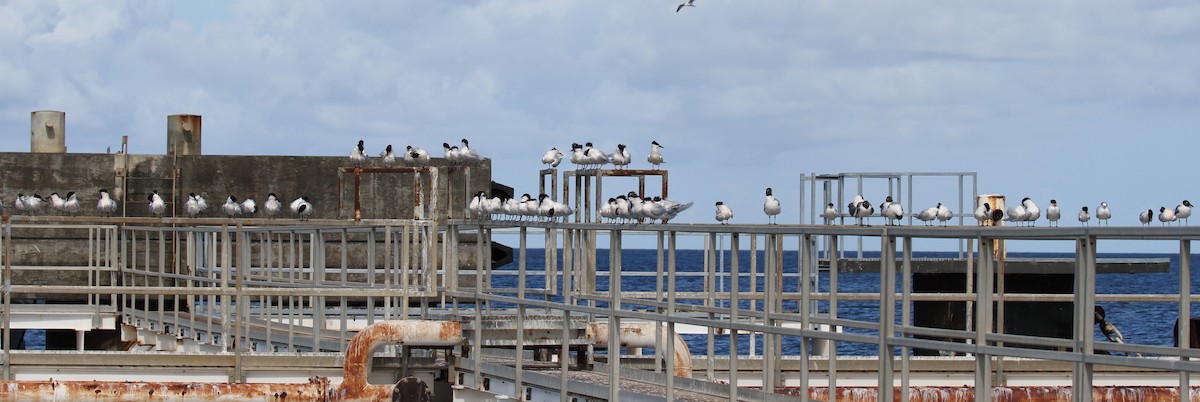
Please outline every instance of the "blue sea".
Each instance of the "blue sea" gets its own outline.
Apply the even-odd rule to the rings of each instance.
[[[1173,328],[1178,314],[1177,303],[1119,302],[1097,303],[1107,311],[1107,319],[1121,331],[1127,343],[1161,346],[1173,346]],[[1097,294],[1178,294],[1179,254],[1099,254],[1099,258],[1139,259],[1149,258],[1170,260],[1170,273],[1097,274]],[[622,273],[622,291],[654,291],[657,250],[627,249],[621,252]],[[703,291],[703,277],[682,275],[702,272],[704,252],[700,250],[679,250],[676,255],[678,291]],[[879,291],[879,273],[846,273],[838,274],[839,293],[874,293]],[[878,322],[878,301],[838,301],[839,318],[873,322]],[[785,276],[783,286],[790,291],[797,289],[798,251],[784,251],[784,264],[791,276]],[[838,342],[838,355],[878,355],[877,345]],[[517,271],[517,262],[498,267],[493,279],[493,287],[516,287],[516,275],[504,276],[502,271]],[[597,254],[598,288],[603,291],[608,289],[607,271],[609,250],[599,250]],[[684,335],[692,354],[705,354],[707,349],[707,335]],[[526,266],[528,270],[540,269],[544,264],[544,249],[528,249]],[[1074,258],[1072,253],[1009,253],[1010,258]],[[954,258],[960,255],[956,252],[914,252],[914,258]],[[728,336],[717,336],[712,349],[718,355],[727,353],[729,349]],[[784,354],[799,354],[800,344],[799,338],[784,338]],[[739,272],[749,274],[749,251],[742,251],[739,257]],[[542,287],[545,280],[541,275],[527,275],[527,286]],[[1200,270],[1192,264],[1191,279],[1193,295],[1200,290],[1197,286]],[[829,290],[829,272],[821,271],[819,290],[824,292]],[[748,338],[739,339],[739,354],[750,354]],[[725,251],[720,259],[728,271],[730,260],[729,251]],[[783,310],[798,311],[797,302],[784,303]],[[1108,342],[1097,328],[1097,348]],[[740,291],[749,291],[749,282],[744,277],[740,282]],[[716,290],[728,290],[730,285],[727,277]],[[761,354],[761,338],[757,338],[754,354]],[[763,253],[758,251],[759,276],[762,270]],[[863,257],[879,257],[878,252],[864,252]],[[869,333],[863,330],[846,328],[844,332]],[[823,312],[827,310],[826,303],[820,302],[817,307]],[[761,276],[757,281],[757,289],[764,289]],[[1192,311],[1200,314],[1199,304],[1193,304]],[[749,308],[749,302],[742,302],[742,308]],[[902,282],[897,275],[897,287]]]

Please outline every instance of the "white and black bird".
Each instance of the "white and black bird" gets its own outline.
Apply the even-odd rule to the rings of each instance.
[[[587,142],[584,146],[583,151],[586,165],[588,165],[592,168],[599,168],[610,162],[610,156],[601,151],[593,146],[592,142]]]
[[[226,202],[222,205],[222,209],[228,217],[236,217],[242,213],[241,206],[238,202],[235,196],[231,195],[227,197]]]
[[[282,206],[274,192],[268,194],[267,200],[263,203],[264,212],[268,219],[276,217],[281,210]]]
[[[59,196],[58,192],[52,192],[49,197],[49,201],[48,202],[52,210],[59,213],[64,213],[65,199]]]
[[[1165,225],[1169,225],[1170,223],[1175,222],[1177,218],[1173,209],[1169,209],[1164,207],[1160,207],[1160,212],[1157,219]]]
[[[987,222],[991,221],[991,207],[989,202],[983,202],[976,208],[974,212],[974,216],[980,226],[983,226]]]
[[[158,216],[162,216],[165,211],[165,203],[159,194],[157,190],[153,190],[153,193],[148,197],[149,203],[149,211],[154,215]]]
[[[869,201],[864,200],[860,203],[858,203],[852,215],[859,219],[860,226],[869,226],[867,220],[870,216],[874,214],[874,208]]]
[[[558,166],[561,162],[564,156],[564,154],[555,147],[552,147],[547,153],[543,155],[542,159],[542,163],[547,165],[548,168],[554,168]]]
[[[904,218],[904,213],[903,206],[898,202],[894,202],[892,196],[887,196],[884,203],[880,207],[880,213],[885,219],[885,225],[898,225],[900,220]]]
[[[111,198],[109,193],[104,188],[99,191],[99,199],[96,206],[97,211],[110,217],[115,211],[117,207],[117,203]]]
[[[938,210],[936,215],[938,219],[942,226],[946,226],[948,221],[953,218],[954,214],[946,205],[939,203]]]
[[[611,155],[610,160],[613,165],[619,169],[625,167],[630,164],[631,160],[631,156],[627,149],[626,144],[618,144],[615,152]]]
[[[419,164],[421,165],[428,164],[430,160],[430,156],[425,150],[418,147],[408,146],[403,158],[406,163],[413,164]]]
[[[350,159],[352,163],[358,166],[362,166],[366,162],[367,158],[365,151],[364,144],[364,140],[359,140],[356,145],[352,150],[350,154]]]
[[[914,215],[915,218],[923,222],[925,222],[926,226],[931,225],[933,220],[937,219],[938,209],[942,206],[939,202],[936,206],[928,208]]]
[[[651,146],[651,150],[647,157],[647,161],[652,164],[653,168],[658,171],[660,165],[665,162],[664,161],[660,148],[664,148],[656,141],[652,141]]]
[[[678,13],[682,8],[687,7],[695,7],[693,3],[694,3],[694,0],[688,0],[684,3],[680,4],[677,8],[676,12]]]
[[[1061,217],[1061,210],[1057,204],[1056,200],[1052,199],[1046,211],[1046,216],[1051,226],[1058,226],[1058,221]]]
[[[482,159],[481,155],[469,146],[469,143],[467,139],[463,138],[461,141],[461,147],[459,147],[459,157],[462,162],[472,162],[477,161]]]
[[[385,167],[390,167],[395,164],[396,158],[393,147],[390,143],[381,154],[380,156],[382,163]]]
[[[733,216],[731,208],[721,201],[717,201],[715,204],[716,208],[715,215],[715,219],[722,224],[726,224]]]
[[[765,190],[765,199],[763,209],[768,218],[769,223],[773,224],[777,224],[776,216],[781,213],[781,203],[773,194],[773,189],[769,187]]]
[[[197,195],[193,193],[189,193],[188,199],[184,205],[184,211],[187,216],[193,218],[200,214],[202,211]]]
[[[443,158],[452,164],[456,164],[462,161],[460,150],[457,146],[451,146],[447,143],[443,143],[443,147],[444,153]]]
[[[833,221],[837,218],[838,214],[837,210],[833,203],[828,203],[825,210],[822,215],[824,219],[825,224],[832,225]]]
[[[1022,201],[1022,205],[1025,210],[1025,214],[1024,221],[1030,222],[1032,226],[1036,226],[1036,221],[1040,218],[1041,214],[1041,210],[1029,197],[1025,197]]]
[[[73,191],[69,191],[66,195],[64,202],[63,211],[70,215],[74,215],[80,211],[80,203],[77,197],[77,194]]]
[[[1147,209],[1139,214],[1139,222],[1146,226],[1150,225],[1150,224],[1154,217],[1154,213],[1152,209]]]
[[[292,213],[302,220],[306,220],[315,212],[312,204],[308,201],[307,197],[303,196],[290,203],[289,207]]]
[[[1187,200],[1183,200],[1182,203],[1175,208],[1175,215],[1177,219],[1183,219],[1186,223],[1192,212],[1192,204]]]
[[[1083,206],[1080,211],[1078,215],[1078,221],[1087,226],[1088,222],[1090,218],[1089,210],[1087,206]]]
[[[255,201],[251,198],[247,198],[241,202],[240,207],[242,214],[247,215],[257,213],[257,205]]]
[[[1010,222],[1017,223],[1026,221],[1027,211],[1023,205],[1015,205],[1008,208],[1006,217],[1004,221]]]
[[[1112,217],[1112,213],[1108,206],[1107,202],[1102,202],[1095,212],[1095,215],[1097,219],[1104,222],[1105,226],[1109,225],[1108,224],[1108,220]],[[1174,211],[1172,211],[1172,216],[1174,216]]]

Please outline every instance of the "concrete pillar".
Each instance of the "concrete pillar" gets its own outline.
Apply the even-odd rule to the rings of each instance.
[[[201,155],[201,116],[181,114],[168,116],[168,145],[167,154],[172,155],[176,154],[181,155]]]
[[[66,153],[65,136],[65,112],[44,110],[31,112],[31,152],[36,153]]]

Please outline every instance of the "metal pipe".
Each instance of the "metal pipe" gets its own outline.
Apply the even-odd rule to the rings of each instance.
[[[652,322],[637,322],[620,322],[620,347],[653,347],[657,349],[664,349],[668,346],[656,344],[655,328],[656,324]],[[692,378],[692,362],[690,352],[681,335],[675,333],[673,342],[674,364],[674,371],[676,377]],[[607,322],[592,322],[587,324],[585,334],[586,338],[592,340],[594,348],[610,350],[609,355],[620,352],[609,349],[610,341],[609,327]],[[666,330],[662,330],[658,339],[667,339]]]

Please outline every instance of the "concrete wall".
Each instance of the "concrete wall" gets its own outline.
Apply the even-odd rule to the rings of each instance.
[[[347,157],[267,156],[221,156],[215,155],[171,157],[163,155],[0,153],[0,197],[8,208],[18,193],[36,193],[48,198],[50,193],[76,191],[86,211],[80,215],[95,214],[94,208],[100,188],[106,189],[121,202],[117,216],[150,216],[146,206],[149,194],[156,190],[168,203],[167,215],[183,216],[182,205],[189,193],[206,194],[210,208],[202,217],[221,217],[220,205],[229,194],[241,199],[252,197],[261,206],[268,193],[275,192],[285,204],[300,196],[307,196],[314,205],[316,219],[352,218],[354,199],[354,173],[341,173],[341,168],[350,165]],[[438,194],[438,210],[430,210],[430,173],[421,174],[420,195],[426,206],[426,217],[462,217],[471,193],[490,190],[491,164],[486,160],[463,166],[450,166],[444,159],[435,159],[429,164],[439,168]],[[359,193],[362,219],[414,219],[417,182],[415,173],[362,173]],[[471,176],[470,182],[465,181],[468,168]],[[342,182],[342,191],[338,192],[339,178]],[[343,207],[338,210],[339,194]]]

